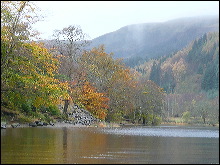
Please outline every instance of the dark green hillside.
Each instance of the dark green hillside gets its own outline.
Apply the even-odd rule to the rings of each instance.
[[[184,87],[181,84],[184,82],[191,82],[190,80],[193,76],[197,77],[198,81],[196,81],[194,85],[192,84],[187,84],[191,87],[195,85],[198,86],[196,93],[203,91],[201,90],[207,91],[213,89],[218,89],[219,87],[219,32],[211,32],[205,34],[200,38],[194,41],[187,47],[179,51],[175,54],[169,57],[163,57],[153,60],[153,59],[141,65],[135,67],[137,70],[142,71],[143,74],[146,73],[145,75],[147,79],[150,79],[162,87],[168,90],[166,86],[173,80],[172,83],[176,82],[177,88],[175,90],[177,93],[179,89]]]
[[[201,17],[185,18],[173,20],[165,22],[157,23],[148,23],[131,25],[123,27],[117,31],[106,34],[92,40],[92,45],[91,43],[90,48],[100,45],[100,44],[104,44],[107,52],[114,52],[114,58],[125,58],[137,56],[141,57],[146,56],[149,58],[162,56],[170,54],[183,48],[190,42],[197,38],[202,36],[206,32],[218,31],[219,25],[219,20],[218,16],[210,16],[208,17]]]
[[[153,81],[165,90],[167,94],[167,101],[166,99],[167,111],[164,115],[167,117],[183,116],[183,113],[189,112],[197,121],[197,119],[201,122],[205,122],[208,119],[210,123],[218,122],[219,109],[219,105],[218,101],[219,97],[219,32],[211,32],[205,34],[201,37],[194,41],[186,47],[175,54],[169,57],[149,60],[149,61],[141,65],[135,67],[137,71],[142,71],[142,76]]]

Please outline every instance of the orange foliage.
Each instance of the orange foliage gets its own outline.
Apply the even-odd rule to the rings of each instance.
[[[74,92],[72,93],[78,93],[77,97],[76,95],[78,101],[85,106],[86,109],[90,112],[96,117],[100,119],[104,120],[107,114],[108,104],[109,98],[105,97],[105,95],[104,93],[100,93],[96,92],[96,88],[91,85],[90,84],[89,82],[85,82],[83,86],[82,87],[74,88]]]

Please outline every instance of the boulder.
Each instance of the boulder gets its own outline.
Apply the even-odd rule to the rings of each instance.
[[[45,126],[49,125],[49,123],[45,122],[43,122],[44,127]]]
[[[49,125],[54,126],[55,124],[50,121],[49,124]]]
[[[6,129],[6,122],[1,122],[1,129]]]
[[[11,128],[15,128],[21,125],[18,123],[14,123],[10,125],[13,127]]]
[[[29,126],[33,127],[37,127],[37,125],[34,121],[33,123],[29,123]]]
[[[36,125],[39,126],[43,126],[43,122],[41,121],[35,121]]]

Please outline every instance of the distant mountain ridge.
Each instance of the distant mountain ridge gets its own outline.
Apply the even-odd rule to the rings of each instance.
[[[203,17],[198,17],[182,18],[168,21],[164,22],[152,23],[134,24],[123,27],[116,31],[109,33],[103,35],[92,40],[92,42],[88,48],[98,47],[99,45],[104,44],[106,49],[107,53],[114,52],[114,58],[124,58],[135,57],[135,56],[152,58],[169,55],[173,52],[177,51],[183,48],[190,42],[208,32],[219,31],[219,16],[205,16]]]

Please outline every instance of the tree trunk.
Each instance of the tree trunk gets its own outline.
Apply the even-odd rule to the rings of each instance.
[[[67,115],[67,111],[69,104],[69,100],[62,100],[65,101],[64,107],[63,114]]]
[[[143,125],[147,124],[146,123],[145,117],[143,117]]]
[[[205,125],[205,117],[203,115],[203,121]]]

